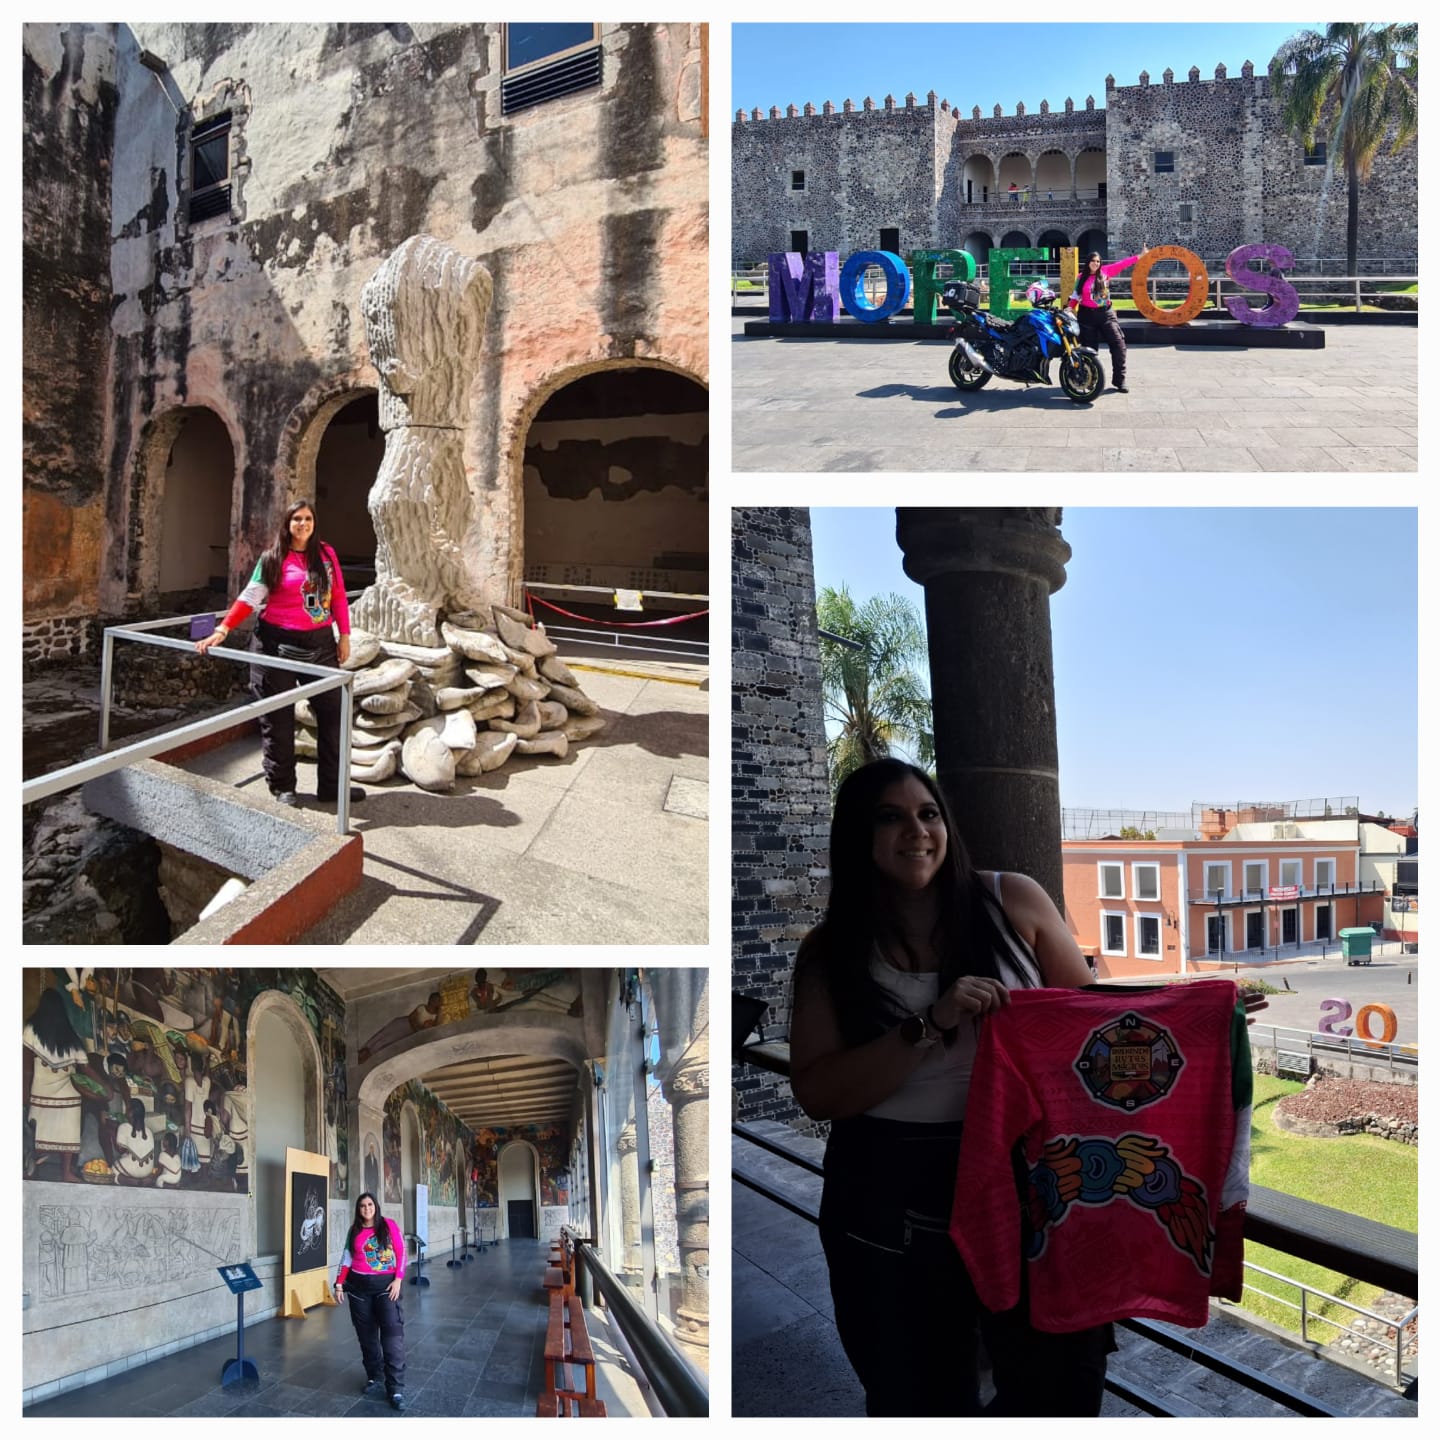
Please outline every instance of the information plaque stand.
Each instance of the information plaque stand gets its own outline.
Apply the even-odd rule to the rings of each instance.
[[[226,1363],[222,1371],[221,1383],[222,1388],[245,1379],[258,1379],[258,1370],[254,1362],[246,1359],[244,1343],[244,1292],[261,1288],[262,1284],[249,1263],[241,1263],[218,1267],[218,1272],[237,1299],[237,1356]]]

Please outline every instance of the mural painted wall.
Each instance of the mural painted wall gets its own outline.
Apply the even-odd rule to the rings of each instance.
[[[75,967],[23,971],[23,1175],[29,1179],[188,1191],[249,1192],[251,1099],[248,1083],[247,1019],[256,996],[278,989],[293,998],[317,1038],[323,1064],[325,1143],[331,1162],[331,1193],[347,1196],[348,1148],[343,1001],[310,970],[95,969]]]
[[[382,1135],[384,1203],[398,1207],[401,1203],[401,1112],[407,1103],[414,1103],[419,1119],[420,1165],[415,1181],[429,1186],[430,1207],[455,1207],[460,1205],[454,1159],[456,1153],[469,1154],[476,1138],[435,1095],[417,1081],[411,1080],[391,1092],[385,1103]],[[370,1175],[371,1155],[367,1144],[365,1164],[367,1179]]]
[[[501,1150],[513,1140],[524,1140],[534,1146],[539,1156],[541,1205],[547,1207],[562,1207],[568,1205],[568,1183],[561,1178],[567,1171],[568,1138],[561,1127],[534,1124],[516,1127],[486,1127],[475,1136],[472,1151],[472,1177],[475,1183],[476,1205],[480,1208],[497,1208],[499,1203],[498,1159]]]
[[[357,1035],[363,1036],[357,1058],[362,1066],[420,1031],[445,1029],[479,1014],[500,1014],[519,1007],[578,1017],[582,1012],[579,976],[574,970],[481,970],[459,972],[361,1002],[357,1008]]]

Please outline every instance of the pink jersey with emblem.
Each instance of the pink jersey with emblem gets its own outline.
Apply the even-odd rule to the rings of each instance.
[[[1240,1299],[1244,1208],[1248,1193],[1251,1075],[1245,1015],[1234,982],[1216,979],[1150,989],[1116,986],[1012,992],[1010,1004],[984,1021],[972,1076],[950,1231],[985,1307],[1002,1312],[1020,1303],[1021,1264],[1027,1264],[1031,1324],[1040,1330],[1065,1333],[1126,1317],[1149,1317],[1195,1328],[1206,1324],[1210,1294]],[[1012,1155],[1022,1141],[1027,1194],[1019,1202]]]

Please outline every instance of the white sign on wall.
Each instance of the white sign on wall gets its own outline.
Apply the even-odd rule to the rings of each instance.
[[[416,1188],[415,1213],[416,1232],[428,1247],[429,1242],[428,1227],[428,1185],[418,1184]]]

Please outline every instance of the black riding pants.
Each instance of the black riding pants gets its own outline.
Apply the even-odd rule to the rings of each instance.
[[[947,1230],[955,1189],[960,1126],[925,1125],[861,1117],[834,1123],[826,1152],[820,1231],[829,1269],[836,1327],[847,1356],[865,1390],[867,1415],[896,1417],[997,1416],[1098,1416],[1103,1397],[1106,1357],[1115,1347],[1110,1324],[1062,1336],[1039,1331],[1029,1325],[1027,1294],[1015,1310],[995,1315],[982,1307]],[[982,1408],[979,1396],[982,1340],[990,1361],[996,1396]]]
[[[272,793],[296,790],[295,743],[295,720],[293,707],[285,706],[260,717],[262,764],[268,787]],[[339,734],[342,691],[333,689],[310,698],[318,722],[317,792],[323,799],[336,797],[340,772]],[[281,646],[299,648],[306,662],[337,667],[339,662],[334,636],[329,627],[308,631],[293,631],[270,625],[262,619],[257,622],[251,652],[277,656]],[[250,692],[255,700],[272,697],[314,678],[286,670],[251,665]],[[296,653],[284,658],[301,659]]]
[[[394,1275],[362,1275],[352,1271],[346,1278],[344,1287],[352,1321],[357,1334],[367,1376],[372,1381],[383,1377],[388,1395],[403,1393],[405,1362],[403,1300],[390,1301],[387,1291]]]
[[[1116,386],[1124,385],[1126,378],[1127,353],[1126,345],[1119,322],[1112,310],[1081,305],[1078,310],[1081,344],[1098,349],[1102,343],[1108,346],[1112,363],[1111,383]]]

